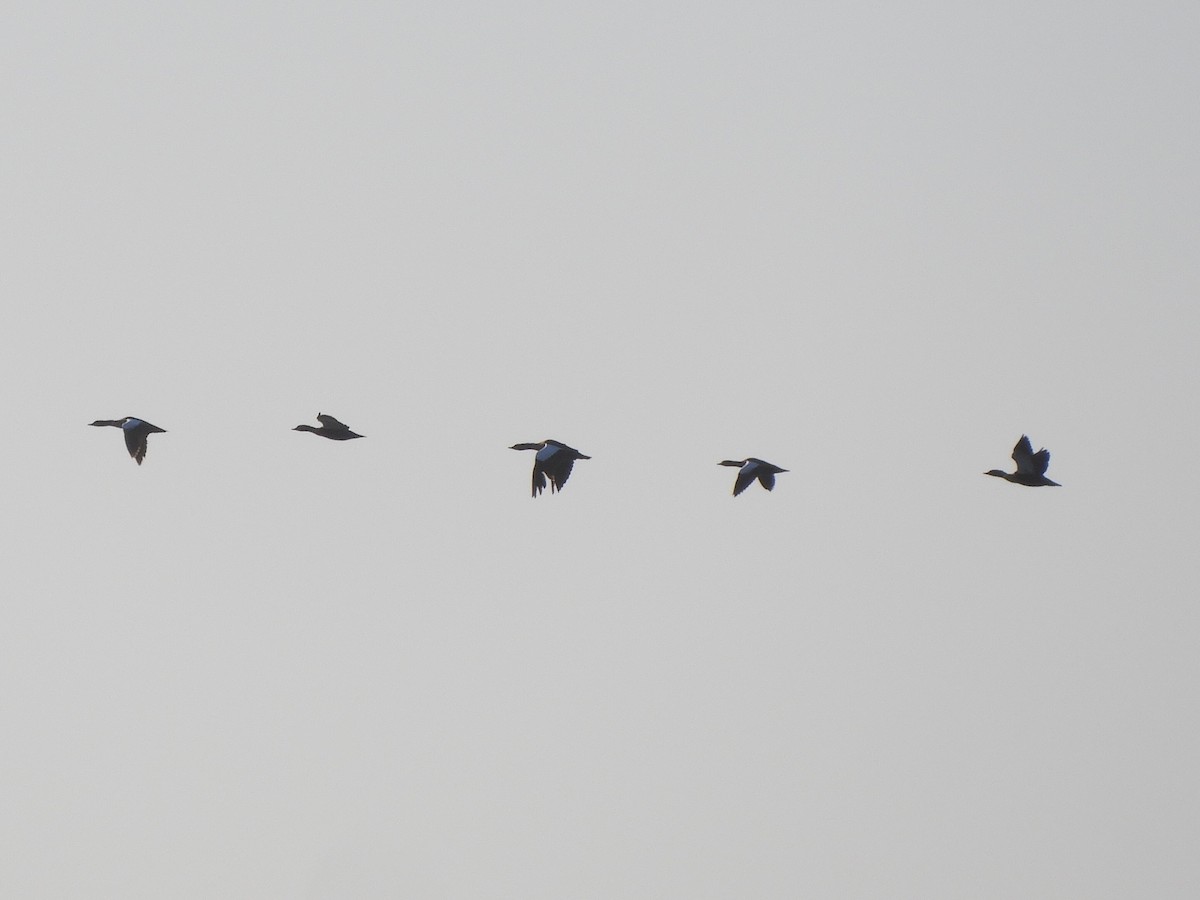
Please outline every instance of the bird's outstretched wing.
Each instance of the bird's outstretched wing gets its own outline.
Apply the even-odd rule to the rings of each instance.
[[[738,496],[749,486],[753,483],[758,476],[758,466],[753,463],[746,463],[739,471],[733,490],[733,496]]]
[[[567,481],[573,469],[574,458],[564,453],[559,453],[546,467],[546,471],[551,480],[552,490],[561,490]]]
[[[143,424],[137,427],[124,429],[124,437],[128,452],[138,465],[141,465],[147,451],[149,430]]]

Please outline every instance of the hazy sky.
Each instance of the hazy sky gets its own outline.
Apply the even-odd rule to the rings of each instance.
[[[198,4],[77,3],[9,9],[0,28],[5,313],[0,371],[8,390],[4,598],[0,605],[0,896],[18,898],[973,898],[1195,898],[1200,892],[1197,338],[1200,334],[1200,8],[1194,3],[375,4],[211,2]],[[529,499],[530,455],[505,448],[549,436],[586,452],[564,493]],[[988,478],[1023,432],[1052,451],[1053,488],[1030,489]],[[787,468],[775,491],[729,496],[735,472],[715,463],[752,454]],[[140,469],[116,433],[86,423],[129,414],[161,426]],[[323,411],[368,437],[341,445],[289,430]]]

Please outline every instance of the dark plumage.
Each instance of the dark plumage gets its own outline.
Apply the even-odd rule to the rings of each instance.
[[[998,469],[989,470],[983,474],[1002,478],[1011,482],[1027,486],[1062,486],[1044,476],[1050,462],[1050,452],[1044,447],[1034,454],[1030,440],[1027,436],[1023,435],[1013,449],[1012,457],[1016,464],[1016,472],[1008,473]]]
[[[119,420],[97,420],[89,424],[93,426],[106,426],[117,427],[123,430],[126,445],[130,455],[140,466],[147,452],[148,436],[153,433],[166,433],[164,429],[159,428],[145,421],[132,417],[126,417]]]
[[[532,496],[536,498],[546,487],[548,478],[552,494],[556,491],[561,491],[572,471],[575,460],[592,458],[558,441],[548,439],[538,443],[521,443],[513,445],[509,449],[536,451],[532,477]]]
[[[319,428],[304,424],[296,426],[293,430],[309,432],[333,440],[342,441],[365,437],[353,432],[345,425],[332,416],[318,413],[317,418],[321,424]]]
[[[719,465],[740,468],[733,490],[733,496],[737,496],[741,493],[757,479],[764,489],[769,491],[773,490],[775,483],[775,475],[789,471],[757,458],[749,458],[742,460],[723,460]]]

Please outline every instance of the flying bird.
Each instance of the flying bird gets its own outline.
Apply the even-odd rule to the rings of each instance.
[[[293,430],[308,432],[333,440],[342,441],[365,437],[353,432],[344,424],[332,416],[319,413],[316,417],[321,424],[319,428],[304,424],[296,426]]]
[[[548,439],[541,442],[513,444],[510,448],[516,450],[536,450],[532,476],[532,496],[536,498],[546,487],[548,478],[552,493],[562,490],[572,471],[575,460],[592,458],[558,441]]]
[[[89,424],[93,426],[107,426],[118,427],[123,430],[126,445],[129,453],[138,465],[142,464],[147,451],[148,436],[153,433],[166,433],[164,429],[159,428],[145,421],[132,417],[126,417],[119,420],[97,420]]]
[[[789,471],[757,458],[748,458],[740,461],[730,460],[724,460],[718,464],[724,466],[736,467],[740,469],[733,488],[733,496],[738,496],[757,479],[764,489],[769,491],[773,490],[775,483],[775,475]]]
[[[1034,454],[1030,440],[1026,435],[1022,436],[1013,449],[1012,457],[1016,464],[1016,472],[1008,473],[998,469],[989,470],[983,474],[1002,478],[1011,482],[1027,486],[1062,486],[1044,476],[1050,462],[1050,452],[1044,447]]]

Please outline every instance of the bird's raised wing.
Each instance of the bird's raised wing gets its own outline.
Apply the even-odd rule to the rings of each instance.
[[[1025,475],[1041,474],[1037,470],[1037,465],[1030,440],[1027,436],[1023,435],[1013,449],[1012,458],[1016,465],[1016,474]],[[1044,465],[1041,471],[1045,471]]]
[[[1032,456],[1033,473],[1039,476],[1044,476],[1050,461],[1050,453],[1047,449],[1043,448]]]
[[[349,427],[332,416],[325,414],[318,414],[317,419],[324,427],[330,430],[344,431],[348,431]]]

